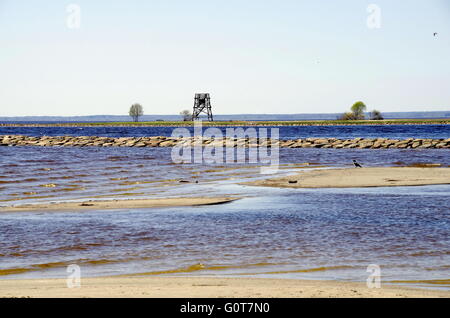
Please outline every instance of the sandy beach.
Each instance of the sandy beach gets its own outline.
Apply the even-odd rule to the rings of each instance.
[[[128,209],[147,208],[169,207],[186,206],[195,206],[221,204],[227,203],[238,199],[237,198],[223,197],[182,197],[178,198],[143,199],[115,200],[92,200],[81,202],[58,202],[46,204],[32,204],[0,207],[0,212],[16,212],[39,211],[71,211],[94,210]]]
[[[413,186],[445,184],[450,184],[450,168],[429,168],[407,167],[371,167],[369,168],[321,169],[323,170],[301,171],[296,175],[284,177],[273,178],[244,183],[244,184],[249,185],[290,188],[342,188],[365,187]]]
[[[365,283],[360,283],[282,279],[241,278],[173,277],[109,277],[105,278],[90,278],[82,279],[80,288],[68,288],[65,279],[0,280],[0,297],[33,297],[54,298],[103,297],[112,298],[116,297],[171,298],[218,298],[222,297],[231,298],[247,297],[254,298],[277,298],[281,297],[298,298],[318,297],[323,298],[358,298],[387,297],[391,298],[432,297],[450,297],[450,292],[382,285],[380,289],[369,289]]]

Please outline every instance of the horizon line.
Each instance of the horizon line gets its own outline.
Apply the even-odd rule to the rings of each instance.
[[[345,112],[326,112],[322,113],[318,112],[306,113],[307,112],[303,113],[228,113],[217,113],[213,116],[231,116],[235,115],[239,116],[252,115],[276,116],[285,115],[328,115],[341,114]],[[114,116],[122,116],[129,117],[129,114],[93,114],[89,115],[6,115],[4,116],[0,115],[0,118],[6,118],[29,117],[85,117]],[[416,111],[380,111],[385,114],[400,113],[422,113],[445,112],[450,112],[450,106],[448,110],[430,110]],[[180,114],[145,114],[141,116],[180,116]],[[371,111],[367,111],[366,114],[372,113]]]

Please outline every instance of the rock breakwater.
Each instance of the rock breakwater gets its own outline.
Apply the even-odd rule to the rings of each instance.
[[[250,138],[203,138],[199,137],[179,138],[161,136],[151,137],[121,137],[117,138],[92,136],[42,136],[38,137],[21,135],[0,135],[0,146],[45,146],[49,147],[53,146],[92,147],[162,147],[187,146],[240,147],[277,146],[281,148],[323,148],[346,149],[350,148],[369,149],[386,149],[390,148],[407,149],[450,149],[450,138],[444,139],[416,139],[412,138],[400,140],[396,139],[376,138],[360,138],[348,139],[326,138],[311,138],[287,140],[281,140]]]

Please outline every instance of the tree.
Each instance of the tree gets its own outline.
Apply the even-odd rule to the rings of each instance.
[[[183,110],[180,114],[182,117],[183,121],[191,121],[192,119],[192,115],[190,111],[188,110]]]
[[[130,115],[132,117],[134,122],[138,122],[139,121],[139,117],[143,115],[143,108],[140,104],[136,103],[130,107],[129,113],[129,117]]]
[[[373,110],[371,113],[370,118],[371,116],[371,120],[383,120],[384,118],[381,113],[381,112],[377,110]]]
[[[358,101],[352,105],[351,110],[356,120],[365,119],[364,113],[367,107],[366,106],[362,101]]]
[[[354,114],[353,112],[347,112],[342,115],[342,116],[337,119],[340,120],[355,120],[357,119]]]

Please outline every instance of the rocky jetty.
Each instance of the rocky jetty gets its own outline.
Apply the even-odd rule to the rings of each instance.
[[[282,148],[326,148],[345,149],[349,148],[370,149],[385,149],[389,148],[406,149],[450,149],[450,138],[444,139],[417,139],[411,138],[402,140],[381,138],[361,138],[347,139],[325,138],[312,138],[289,140],[278,140],[251,138],[199,138],[195,137],[185,138],[178,138],[161,136],[151,137],[122,137],[118,138],[91,136],[44,136],[38,137],[19,135],[0,135],[0,146],[61,146],[86,147],[90,146],[95,147],[161,147],[188,146],[239,147],[278,146]]]

